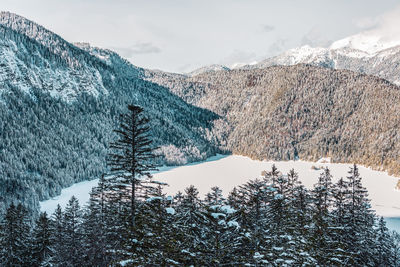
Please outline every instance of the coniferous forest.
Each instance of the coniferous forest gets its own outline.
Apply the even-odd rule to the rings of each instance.
[[[400,236],[394,232],[389,232],[383,219],[377,217],[371,207],[367,191],[364,187],[356,165],[349,169],[347,177],[333,184],[329,168],[322,171],[317,182],[311,190],[306,189],[301,183],[295,169],[284,175],[274,166],[268,171],[263,172],[261,178],[250,181],[233,189],[225,199],[219,187],[213,187],[203,200],[194,185],[172,197],[163,194],[164,183],[154,181],[149,172],[155,169],[153,162],[155,148],[152,143],[148,118],[143,113],[143,109],[137,106],[128,106],[128,113],[121,115],[114,142],[110,143],[111,153],[107,156],[110,173],[101,176],[98,186],[92,189],[89,202],[82,208],[76,198],[72,197],[64,211],[59,206],[51,216],[42,212],[35,222],[31,221],[28,211],[23,205],[10,204],[0,225],[0,265],[5,266],[398,266],[400,254]]]
[[[333,65],[324,66],[330,56],[309,65],[301,64],[291,66],[277,66],[267,63],[234,69],[222,66],[206,67],[191,73],[179,74],[137,67],[111,50],[93,47],[84,43],[71,43],[36,23],[10,12],[0,12],[0,266],[232,266],[400,266],[400,235],[386,227],[385,220],[372,210],[369,197],[356,163],[386,171],[391,175],[400,175],[400,84],[397,76],[400,45],[366,57],[356,49],[346,46],[341,49],[343,69]],[[206,159],[218,153],[232,153],[261,160],[317,160],[328,156],[334,162],[355,162],[342,179],[334,179],[329,169],[322,168],[315,186],[307,188],[300,182],[310,177],[300,177],[294,168],[286,174],[274,167],[262,172],[259,177],[226,192],[214,186],[204,198],[193,184],[172,197],[162,191],[168,184],[153,179],[152,174],[161,165],[181,165]],[[91,190],[89,203],[81,203],[73,196],[63,210],[60,205],[52,214],[39,213],[39,202],[61,194],[62,189],[75,183],[98,178],[100,183]],[[377,74],[380,78],[364,74]]]
[[[324,170],[312,190],[305,189],[294,170],[287,174],[282,174],[275,168],[265,173],[263,179],[252,180],[236,188],[225,199],[219,188],[213,187],[204,199],[200,199],[197,189],[192,186],[172,197],[162,194],[162,184],[142,182],[137,184],[137,198],[135,202],[135,225],[132,227],[131,202],[122,197],[130,193],[124,190],[114,190],[115,184],[105,177],[101,179],[98,186],[93,189],[89,203],[82,208],[76,198],[72,197],[64,211],[59,208],[51,215],[42,213],[35,222],[31,223],[26,209],[21,205],[9,207],[0,227],[0,266],[237,266],[399,266],[400,252],[400,236],[395,232],[389,232],[382,217],[378,219],[370,207],[366,189],[362,186],[356,165],[349,170],[349,176],[333,185],[329,169]]]

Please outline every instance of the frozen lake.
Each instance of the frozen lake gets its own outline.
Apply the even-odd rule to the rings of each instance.
[[[282,173],[288,172],[292,167],[299,174],[299,178],[306,187],[311,188],[317,181],[317,179],[322,170],[313,170],[311,166],[315,166],[319,168],[326,167],[330,169],[335,181],[342,177],[346,177],[351,164],[318,163],[299,161],[281,161],[277,162],[269,161],[261,161],[253,160],[247,157],[234,155],[224,156],[219,155],[209,158],[207,161],[189,164],[184,166],[174,167],[162,167],[159,172],[154,174],[154,179],[160,181],[170,184],[165,188],[165,192],[170,195],[183,190],[190,185],[195,185],[198,189],[202,197],[214,186],[219,186],[223,191],[225,195],[235,186],[242,184],[251,179],[258,178],[263,170],[269,171],[274,163]],[[395,190],[398,178],[389,175],[385,172],[374,171],[368,168],[359,166],[359,170],[362,177],[363,185],[368,189],[373,209],[381,216],[388,217],[388,226],[393,229],[396,225],[400,225],[400,215],[400,191]],[[75,184],[63,190],[60,196],[54,198],[40,203],[42,211],[46,211],[51,215],[59,202],[63,209],[73,194],[78,198],[81,204],[86,203],[89,198],[89,193],[92,187],[97,184],[97,180],[94,180]]]

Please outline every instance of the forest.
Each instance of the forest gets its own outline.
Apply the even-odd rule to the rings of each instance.
[[[294,169],[284,175],[273,165],[271,170],[264,171],[259,178],[236,187],[225,198],[220,189],[214,186],[203,200],[193,185],[173,196],[167,196],[162,192],[166,184],[152,179],[150,171],[157,169],[154,159],[155,148],[150,133],[150,121],[140,106],[128,105],[128,112],[121,114],[107,158],[109,172],[101,175],[98,186],[92,189],[89,202],[82,207],[73,195],[64,211],[59,205],[52,215],[41,213],[34,223],[23,204],[10,204],[0,224],[0,265],[8,266],[269,266],[400,266],[400,234],[388,231],[383,218],[378,218],[371,208],[370,201],[356,165],[350,168],[347,177],[339,179],[337,183],[332,182],[333,178],[328,168],[322,170],[317,182],[311,190],[305,188]]]
[[[136,227],[131,226],[130,203],[116,196],[111,197],[112,182],[106,177],[100,179],[99,186],[93,189],[89,203],[82,208],[73,196],[64,211],[59,207],[51,216],[43,212],[35,223],[31,222],[26,209],[21,205],[9,207],[0,225],[0,265],[5,266],[267,266],[400,266],[400,235],[396,232],[389,232],[383,219],[376,216],[370,205],[367,192],[362,185],[357,166],[353,166],[346,179],[340,179],[335,185],[331,181],[332,177],[328,169],[324,169],[313,189],[308,190],[299,182],[299,178],[294,170],[282,175],[275,167],[263,173],[263,179],[255,179],[237,187],[225,199],[219,188],[213,187],[204,199],[200,198],[197,189],[192,186],[174,196],[165,196],[162,192],[163,183],[142,184],[136,208]]]
[[[232,153],[246,156],[260,160],[289,160],[298,159],[316,161],[322,157],[331,157],[334,162],[359,164],[379,170],[385,170],[394,175],[400,175],[400,145],[399,141],[400,101],[400,88],[384,79],[347,70],[338,70],[302,64],[291,66],[272,66],[267,68],[246,70],[240,69],[207,72],[191,76],[146,70],[141,74],[145,79],[166,87],[189,103],[213,111],[226,119],[231,129],[227,137],[227,147]]]
[[[87,51],[65,41],[61,37],[26,19],[9,13],[0,13],[0,43],[0,133],[0,215],[12,203],[23,203],[33,214],[38,210],[39,202],[59,194],[61,189],[81,181],[94,179],[106,171],[105,158],[116,119],[127,103],[136,103],[145,106],[147,115],[151,118],[151,133],[161,156],[157,160],[164,165],[181,164],[203,159],[222,151],[219,144],[224,139],[218,137],[215,130],[220,129],[223,137],[223,126],[218,128],[213,126],[221,124],[221,118],[213,112],[187,104],[164,87],[137,78],[137,68],[113,52],[103,51],[112,63],[103,62],[93,54],[95,49]]]

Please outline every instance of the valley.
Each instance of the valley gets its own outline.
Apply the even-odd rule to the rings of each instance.
[[[346,178],[351,164],[324,163],[318,162],[296,161],[263,161],[253,160],[247,157],[235,155],[219,155],[210,158],[203,162],[197,162],[181,166],[160,167],[158,172],[153,173],[154,180],[163,182],[168,184],[164,190],[164,194],[174,196],[178,191],[182,192],[192,184],[198,189],[201,199],[210,191],[212,186],[217,186],[221,189],[224,196],[227,197],[228,193],[235,187],[257,178],[261,176],[262,171],[270,171],[273,163],[284,174],[289,172],[293,168],[299,175],[299,179],[307,188],[312,189],[313,185],[318,181],[318,177],[325,167],[329,168],[333,176],[333,181],[336,182],[341,177]],[[359,167],[363,185],[367,188],[372,205],[372,209],[376,211],[378,215],[389,218],[391,229],[400,229],[400,221],[393,218],[400,218],[400,191],[395,189],[398,179],[383,172],[376,171],[360,166]],[[89,182],[82,182],[62,190],[61,195],[52,199],[40,203],[42,213],[45,211],[49,214],[53,213],[59,203],[63,209],[74,194],[83,206],[89,199],[89,194],[92,188],[97,185],[98,180],[93,180]]]
[[[378,16],[377,7],[387,10],[394,5],[375,4],[374,12],[353,7],[348,29],[325,30],[334,40],[319,36],[316,25],[306,31],[305,9],[292,6],[274,20],[265,8],[261,16],[241,17],[256,6],[275,7],[272,3],[232,1],[235,5],[216,2],[205,9],[193,1],[170,5],[159,13],[162,0],[155,9],[151,4],[128,1],[98,2],[85,1],[80,7],[70,2],[60,9],[42,8],[33,16],[40,24],[17,13],[0,11],[0,266],[400,266],[400,33],[398,29],[400,8]],[[332,18],[324,17],[317,25],[334,21],[335,28],[345,25],[346,12],[332,12]],[[319,16],[314,2],[308,9],[313,11],[311,18]],[[78,28],[71,28],[77,20],[81,24]],[[294,29],[304,23],[301,33]],[[206,9],[207,19],[199,14]]]

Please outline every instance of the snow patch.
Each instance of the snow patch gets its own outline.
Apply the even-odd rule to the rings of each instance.
[[[167,209],[166,207],[166,212],[171,215],[175,215],[176,212],[174,208],[168,207]]]
[[[321,163],[319,164],[326,163],[331,163],[331,158],[329,157],[322,157],[324,158],[320,158],[316,163]]]

